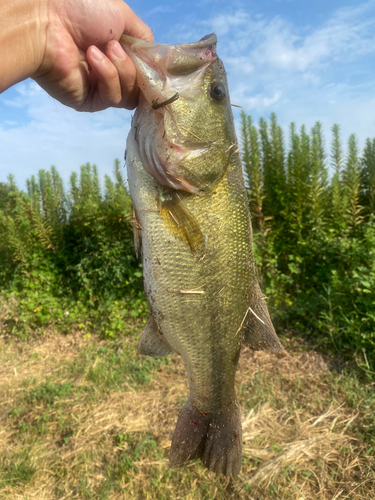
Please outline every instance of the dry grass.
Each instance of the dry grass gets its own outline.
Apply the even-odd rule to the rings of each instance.
[[[109,388],[99,379],[94,383],[90,375],[106,358],[85,354],[109,343],[77,336],[54,336],[32,343],[11,345],[3,340],[0,349],[0,500],[89,498],[102,499],[227,499],[344,500],[375,499],[375,458],[367,435],[368,415],[375,407],[373,400],[367,406],[355,399],[356,383],[333,371],[329,360],[314,352],[290,351],[282,354],[254,353],[246,350],[242,353],[238,375],[238,392],[243,411],[243,435],[244,457],[241,474],[233,480],[215,476],[193,462],[181,470],[168,469],[168,452],[176,419],[187,393],[184,370],[179,359],[174,357],[170,363],[153,366],[152,380],[141,384],[125,380],[120,387]],[[58,391],[54,400],[47,403],[43,396],[33,404],[27,403],[27,395],[45,383],[46,377]],[[121,352],[129,345],[125,339],[122,344],[114,345],[111,353]],[[84,363],[83,369],[77,371],[77,365]],[[70,383],[70,389],[64,393],[63,388]]]

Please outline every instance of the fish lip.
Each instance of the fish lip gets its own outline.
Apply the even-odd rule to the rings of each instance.
[[[131,46],[135,44],[141,48],[148,48],[157,46],[161,45],[165,45],[173,47],[179,47],[187,50],[191,50],[203,48],[218,44],[217,43],[217,37],[215,33],[203,36],[199,41],[195,42],[176,44],[162,44],[150,42],[140,39],[124,34],[120,37],[120,41]]]
[[[187,50],[192,50],[204,48],[211,46],[216,46],[217,42],[217,37],[215,33],[210,33],[212,34],[206,35],[196,42],[185,43],[177,45],[178,46]],[[215,50],[215,54],[216,56],[216,52]]]
[[[120,42],[124,43],[130,46],[137,44],[140,46],[144,46],[145,48],[153,46],[158,44],[150,42],[130,36],[131,35],[122,34],[120,38]]]

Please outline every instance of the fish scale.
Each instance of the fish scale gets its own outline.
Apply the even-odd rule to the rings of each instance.
[[[123,46],[135,63],[138,81],[142,94],[127,142],[127,163],[129,187],[138,224],[135,228],[135,242],[141,242],[145,292],[150,308],[150,315],[141,338],[139,352],[157,357],[176,352],[181,356],[186,367],[189,385],[189,399],[179,415],[171,446],[170,465],[180,465],[193,458],[199,458],[212,471],[229,475],[238,474],[241,466],[241,428],[240,413],[235,391],[235,375],[242,342],[253,348],[282,349],[274,330],[256,278],[252,247],[252,236],[248,204],[223,65],[216,55],[216,37],[211,35],[196,43],[173,46],[152,44],[123,36]],[[216,96],[222,97],[223,88],[226,95],[224,102],[215,102]],[[153,81],[162,77],[165,71],[165,81]],[[168,66],[173,68],[173,75],[168,74]],[[154,65],[147,73],[147,65]]]
[[[249,245],[239,254],[241,248],[236,243],[236,237],[248,241],[250,237],[247,215],[242,209],[230,210],[232,202],[243,205],[244,192],[237,191],[236,186],[224,180],[215,189],[216,194],[202,195],[185,200],[186,207],[197,219],[204,236],[208,237],[204,258],[194,255],[183,242],[169,233],[160,214],[156,213],[158,209],[155,194],[159,190],[163,190],[144,170],[141,162],[128,145],[128,155],[132,158],[132,168],[129,172],[129,183],[135,207],[147,206],[149,211],[137,211],[142,228],[142,241],[143,251],[148,257],[144,267],[146,294],[156,315],[161,311],[163,318],[159,325],[169,343],[183,358],[195,382],[192,386],[192,391],[196,396],[196,404],[202,412],[219,410],[217,398],[206,398],[212,392],[210,379],[218,379],[218,375],[223,370],[233,386],[236,367],[231,361],[240,347],[241,334],[237,331],[246,311],[246,293],[251,282],[252,267],[245,264],[252,259]],[[212,363],[206,363],[212,352],[212,345],[220,349],[222,342],[227,342],[223,349],[229,354],[224,365],[214,358]],[[214,230],[204,215],[210,211],[219,215],[219,221],[226,221]],[[201,286],[204,294],[190,294],[194,299],[194,309],[190,308],[185,295],[180,290],[195,290]],[[231,203],[224,203],[224,198],[234,198]],[[233,168],[240,168],[238,162],[233,162]],[[190,342],[194,325],[194,342]],[[204,406],[199,406],[199,400],[205,400]],[[158,260],[162,263],[156,266],[152,263]],[[243,277],[247,269],[248,279]],[[219,294],[223,285],[225,290]],[[229,243],[223,245],[223,240]],[[209,336],[214,340],[208,341]]]

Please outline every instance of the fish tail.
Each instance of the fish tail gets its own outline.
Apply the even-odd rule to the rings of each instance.
[[[216,473],[235,476],[241,471],[242,437],[240,410],[237,401],[224,411],[208,413],[203,413],[192,403],[188,401],[180,412],[172,441],[169,462],[171,467],[179,466],[192,459],[200,458],[204,466]]]

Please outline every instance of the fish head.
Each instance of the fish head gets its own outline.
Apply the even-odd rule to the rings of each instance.
[[[175,45],[169,45],[147,42],[123,35],[120,42],[134,63],[137,71],[137,79],[140,91],[140,98],[133,126],[137,128],[136,139],[144,168],[161,184],[174,189],[195,193],[201,190],[208,189],[223,175],[228,161],[227,148],[236,141],[235,137],[226,74],[223,64],[216,54],[217,39],[215,33],[204,37],[197,42]]]

